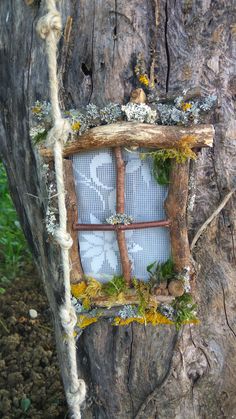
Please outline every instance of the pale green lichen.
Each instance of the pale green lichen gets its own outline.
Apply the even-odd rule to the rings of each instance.
[[[120,120],[125,120],[130,122],[134,121],[142,123],[165,125],[188,125],[202,123],[202,114],[210,110],[216,103],[216,96],[212,95],[196,100],[188,101],[184,101],[184,91],[182,96],[178,96],[170,103],[161,103],[158,98],[152,106],[152,107],[147,104],[138,104],[130,102],[125,105],[121,105],[114,103],[108,103],[105,107],[100,108],[94,104],[88,104],[83,110],[73,109],[68,111],[62,112],[62,117],[68,119],[72,128],[71,141],[75,139],[91,128],[101,125],[114,123]],[[42,102],[36,101],[32,109],[32,125],[30,129],[30,136],[34,143],[43,142],[46,138],[48,131],[52,128],[51,107],[47,101]]]
[[[109,124],[111,124],[116,122],[119,120],[121,120],[123,115],[121,109],[121,105],[114,103],[109,103],[109,104],[100,110],[100,114],[102,123]]]
[[[117,213],[113,215],[106,219],[106,222],[110,224],[115,225],[119,224],[126,225],[131,224],[133,221],[133,217],[130,216],[126,214],[122,213]]]
[[[135,121],[143,123],[155,123],[157,114],[155,109],[154,111],[150,106],[149,106],[145,104],[137,104],[129,102],[127,105],[123,105],[121,108],[124,113],[125,113],[127,121]]]

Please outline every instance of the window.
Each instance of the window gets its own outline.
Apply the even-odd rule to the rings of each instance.
[[[101,281],[110,280],[113,276],[122,274],[122,266],[116,231],[93,231],[93,224],[107,224],[105,220],[117,212],[117,201],[117,169],[115,153],[114,149],[105,149],[87,151],[72,156],[75,185],[78,203],[79,243],[81,260],[84,273]],[[125,164],[125,190],[124,213],[133,217],[133,223],[151,222],[165,220],[164,202],[169,188],[157,184],[152,175],[152,164],[150,160],[140,160],[140,150],[131,152],[122,147],[121,151],[123,160]],[[145,227],[126,230],[124,234],[129,258],[131,265],[131,276],[144,280],[148,279],[147,266],[155,261],[164,262],[170,257],[170,247],[169,232],[167,227]],[[84,225],[91,225],[86,227],[91,231],[81,231]]]

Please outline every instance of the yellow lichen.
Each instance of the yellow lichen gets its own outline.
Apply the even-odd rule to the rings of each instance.
[[[83,295],[87,287],[87,285],[85,281],[83,281],[77,284],[72,284],[71,287],[71,292],[74,297],[78,299]]]
[[[145,74],[141,74],[138,79],[139,79],[139,82],[145,86],[148,87],[149,85],[149,79],[147,75]]]
[[[42,108],[39,106],[34,106],[32,109],[32,113],[35,114],[37,114],[41,112]]]
[[[187,157],[188,158],[195,160],[196,158],[196,154],[192,151],[191,146],[193,143],[195,139],[195,137],[190,135],[188,136],[183,136],[178,145],[178,149],[186,161]]]
[[[123,326],[128,325],[133,322],[136,322],[142,324],[152,324],[154,327],[158,324],[167,324],[171,325],[175,323],[164,316],[160,313],[153,309],[149,309],[151,310],[147,310],[143,316],[144,317],[132,317],[125,319],[124,319],[120,317],[115,317],[113,321],[113,325],[118,326]]]
[[[112,324],[116,326],[123,326],[128,325],[133,322],[137,322],[144,325],[145,321],[143,317],[132,317],[125,319],[122,318],[117,316],[118,317],[115,317]]]
[[[173,324],[175,323],[160,313],[154,310],[149,310],[145,313],[145,317],[146,323],[149,323],[153,325],[154,326],[158,324]]]
[[[71,126],[72,130],[75,131],[79,131],[79,130],[81,126],[80,122],[76,121],[78,122],[74,122]]]
[[[102,284],[95,279],[91,277],[90,276],[87,280],[87,287],[85,293],[87,297],[91,298],[96,297],[100,295],[101,295],[102,285]]]
[[[92,324],[98,321],[98,317],[89,317],[85,315],[80,315],[78,316],[78,320],[77,324],[79,328],[80,327],[81,329],[85,328],[91,324]]]
[[[82,301],[83,306],[85,309],[89,309],[91,305],[91,299],[100,295],[101,295],[102,285],[101,283],[97,281],[93,278],[89,277],[86,282],[84,281],[77,284],[72,284],[71,287],[71,292],[73,296]]]
[[[182,110],[186,112],[187,111],[192,108],[192,104],[187,102],[186,103],[182,103],[181,108]]]

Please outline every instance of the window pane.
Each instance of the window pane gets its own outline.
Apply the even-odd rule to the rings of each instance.
[[[76,189],[78,199],[79,223],[105,223],[107,218],[116,212],[116,164],[112,149],[103,149],[103,150],[80,153],[72,157]],[[123,155],[126,165],[125,208],[125,212],[133,217],[135,222],[161,220],[166,218],[163,205],[167,192],[167,187],[158,185],[152,175],[152,165],[150,160],[141,160],[138,152],[129,152],[123,149]],[[80,232],[79,238],[81,258],[85,274],[90,275],[100,280],[107,280],[113,276],[121,273],[119,254],[115,232]],[[167,260],[170,254],[170,248],[169,233],[167,228],[153,228],[149,229],[125,231],[129,255],[132,265],[132,275],[142,279],[149,279],[145,267],[156,260],[162,262]]]

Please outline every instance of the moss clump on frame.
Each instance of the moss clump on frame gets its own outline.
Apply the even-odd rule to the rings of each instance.
[[[150,152],[140,153],[141,159],[145,159],[149,157],[152,159],[153,165],[153,175],[156,181],[161,185],[168,185],[170,176],[171,168],[171,161],[174,160],[180,164],[186,162],[187,158],[188,159],[196,160],[196,154],[192,151],[191,146],[194,140],[194,136],[186,136],[181,139],[177,147],[173,148],[163,149],[157,150]]]
[[[173,324],[178,330],[183,324],[192,323],[198,323],[196,312],[196,304],[193,302],[191,294],[185,292],[183,296],[175,298],[171,304],[166,304],[155,302],[150,304],[150,298],[152,294],[153,278],[147,282],[140,281],[136,279],[132,280],[133,288],[137,295],[138,304],[132,305],[126,304],[130,294],[130,289],[122,276],[115,276],[109,283],[102,284],[93,278],[89,278],[77,284],[72,284],[71,288],[72,294],[76,299],[76,303],[78,306],[78,322],[77,326],[82,329],[99,320],[103,313],[103,309],[96,307],[96,297],[106,297],[110,308],[117,302],[124,306],[113,319],[112,324],[118,326],[124,326],[134,322],[141,324],[151,324],[154,326],[158,324]],[[172,277],[173,269],[172,261],[168,261],[159,267],[158,271],[159,279],[167,280]],[[147,268],[153,273],[154,263]]]

